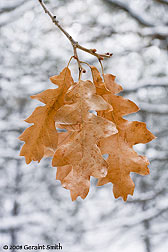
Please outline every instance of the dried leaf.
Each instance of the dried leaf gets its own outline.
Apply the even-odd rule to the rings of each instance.
[[[146,124],[142,122],[124,120],[122,116],[137,112],[139,109],[135,103],[116,94],[122,91],[122,87],[115,82],[115,76],[109,74],[103,75],[104,81],[103,81],[99,72],[94,66],[90,66],[92,73],[94,83],[88,80],[86,81],[79,80],[79,83],[74,83],[69,69],[65,68],[60,74],[50,78],[51,81],[59,87],[56,89],[49,89],[30,98],[37,99],[45,104],[36,108],[30,117],[24,121],[34,124],[24,131],[19,138],[25,142],[21,150],[20,155],[25,157],[26,163],[30,163],[32,160],[40,162],[43,156],[53,156],[52,165],[57,167],[57,172],[56,179],[60,180],[63,186],[70,191],[72,200],[74,200],[79,196],[83,199],[87,196],[90,186],[90,175],[98,179],[98,185],[103,185],[110,182],[113,183],[113,191],[116,198],[121,196],[126,201],[128,194],[133,195],[134,189],[134,185],[129,173],[134,172],[143,175],[149,174],[148,166],[149,162],[146,157],[137,154],[133,149],[133,145],[140,143],[147,143],[156,137],[146,128]],[[107,161],[104,160],[102,154],[108,154]],[[60,129],[66,129],[66,132],[58,133]],[[96,116],[93,112],[97,112]]]
[[[66,101],[70,103],[63,106],[57,111],[55,118],[56,123],[67,125],[72,125],[74,126],[79,125],[79,129],[67,143],[60,146],[56,151],[53,158],[52,165],[64,168],[63,166],[68,166],[68,172],[66,167],[62,176],[61,177],[61,181],[65,188],[70,189],[72,201],[74,200],[79,196],[85,198],[88,193],[90,185],[90,176],[93,176],[97,178],[104,177],[107,173],[107,164],[102,155],[97,145],[101,138],[107,137],[117,132],[115,125],[106,119],[102,118],[91,113],[89,113],[89,110],[99,110],[97,111],[106,110],[111,111],[112,107],[101,97],[95,94],[96,91],[94,85],[89,81],[80,81],[69,89],[65,97]],[[60,178],[60,168],[59,168],[56,176]],[[70,172],[70,166],[72,167]],[[62,177],[67,174],[67,176]]]
[[[40,162],[40,161],[44,155],[52,155],[54,150],[57,148],[57,144],[58,140],[57,131],[56,131],[54,118],[57,110],[64,104],[64,96],[68,88],[73,84],[73,80],[71,76],[70,70],[68,68],[64,68],[64,69],[58,76],[54,76],[49,79],[54,83],[60,87],[56,89],[49,89],[39,94],[35,95],[30,98],[37,99],[47,105],[37,107],[30,117],[28,117],[25,121],[29,123],[33,123],[34,125],[26,129],[21,135],[19,139],[25,142],[21,150],[20,155],[25,157],[26,163],[29,164],[32,160]]]
[[[102,94],[103,98],[113,107],[113,111],[107,112],[99,112],[98,114],[107,119],[115,123],[118,130],[118,133],[105,138],[100,141],[99,146],[103,154],[109,154],[107,161],[108,165],[108,172],[105,178],[98,179],[98,186],[103,185],[110,182],[113,183],[113,191],[115,198],[122,197],[126,201],[128,194],[133,195],[134,189],[134,184],[130,176],[130,172],[135,172],[142,175],[146,175],[150,173],[148,168],[149,162],[146,157],[138,155],[133,149],[133,145],[140,143],[146,143],[150,141],[156,137],[146,128],[146,123],[136,121],[130,122],[122,118],[122,116],[127,115],[131,113],[137,112],[139,109],[136,104],[129,100],[119,96],[114,95],[122,90],[122,87],[115,82],[115,76],[108,74],[103,76],[105,81],[104,85],[104,89],[108,89],[112,94]],[[93,80],[96,82],[95,84],[96,88],[100,82],[102,87],[102,80],[100,74],[96,68],[92,67]],[[99,78],[95,77],[99,75]]]

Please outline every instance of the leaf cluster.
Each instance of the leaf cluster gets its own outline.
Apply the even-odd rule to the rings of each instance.
[[[137,154],[132,146],[139,143],[147,143],[156,137],[147,129],[145,123],[136,121],[128,121],[122,117],[126,115],[137,112],[139,109],[135,103],[116,94],[122,90],[122,87],[115,82],[115,76],[108,74],[103,74],[103,80],[99,71],[93,66],[90,67],[92,73],[93,81],[88,80],[84,81],[80,79],[77,83],[74,82],[68,67],[64,68],[61,73],[50,78],[51,82],[58,86],[56,89],[49,89],[41,93],[30,97],[40,101],[46,105],[36,108],[32,114],[25,121],[34,125],[26,129],[19,138],[25,142],[21,150],[20,155],[25,157],[27,165],[32,161],[39,161],[46,156],[52,156],[52,166],[57,167],[56,179],[60,180],[63,186],[70,191],[72,200],[76,200],[79,195],[83,200],[87,195],[90,187],[90,177],[92,176],[98,179],[98,185],[101,186],[110,182],[113,184],[113,191],[115,198],[121,197],[126,201],[128,194],[133,195],[134,189],[134,184],[129,173],[134,172],[143,175],[149,174],[148,166],[149,162],[146,157]],[[59,133],[58,128],[64,129],[66,131]],[[107,161],[103,157],[104,153],[108,155]]]

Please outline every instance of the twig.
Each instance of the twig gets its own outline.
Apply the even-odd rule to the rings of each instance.
[[[82,46],[76,41],[72,38],[72,37],[59,23],[59,22],[53,14],[48,10],[46,6],[43,2],[42,0],[38,0],[40,4],[44,10],[48,15],[51,19],[54,24],[61,30],[71,43],[71,44],[73,48],[74,53],[74,57],[77,61],[79,70],[79,76],[81,72],[85,72],[85,70],[81,65],[79,58],[78,59],[77,49],[79,49],[88,53],[96,57],[100,61],[104,59],[105,58],[109,58],[113,55],[110,53],[100,54],[96,53],[96,49],[89,49]]]

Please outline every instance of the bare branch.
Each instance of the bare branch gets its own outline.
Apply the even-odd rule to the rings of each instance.
[[[129,199],[128,198],[127,203],[131,203],[131,204],[147,202],[154,199],[155,198],[160,195],[163,194],[164,190],[165,192],[165,188],[161,188],[160,190],[153,192],[147,193],[149,194],[144,193],[140,194],[136,199],[136,197],[133,199]]]
[[[151,28],[147,27],[143,28],[139,34],[143,36],[151,36],[155,38],[158,37],[161,39],[164,39],[168,37],[168,27],[165,25],[160,26],[150,27]]]
[[[120,8],[125,11],[132,17],[136,20],[142,25],[150,27],[153,27],[154,25],[146,20],[141,16],[133,10],[132,11],[131,7],[127,4],[118,0],[103,0],[106,1],[110,4],[114,5]]]
[[[156,2],[160,2],[159,3],[168,5],[168,0],[155,0]]]
[[[42,0],[38,0],[44,10],[48,15],[51,19],[54,24],[61,30],[71,43],[71,44],[73,48],[74,54],[74,58],[77,60],[80,73],[83,69],[84,70],[81,65],[77,54],[77,50],[75,49],[79,49],[92,55],[98,58],[99,61],[104,59],[105,58],[109,58],[113,55],[111,53],[101,54],[96,53],[96,49],[89,49],[82,46],[76,41],[72,38],[72,37],[59,23],[59,22],[53,14],[48,10],[46,6],[43,2]]]

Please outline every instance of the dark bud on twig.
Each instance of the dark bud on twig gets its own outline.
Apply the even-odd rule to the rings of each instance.
[[[100,60],[104,60],[104,57],[100,56],[99,59]]]
[[[110,55],[109,51],[108,53],[107,51],[106,55]]]
[[[94,54],[97,50],[95,49],[91,49],[91,50]]]
[[[86,70],[84,69],[81,71],[84,73],[86,73]]]
[[[110,53],[110,57],[111,56],[114,54]]]
[[[73,56],[74,58],[74,59],[78,60],[77,56]]]

